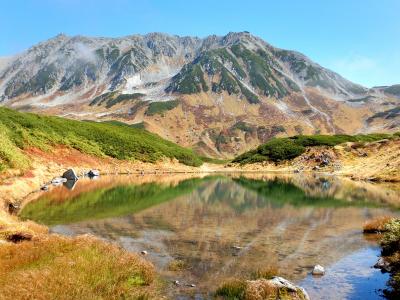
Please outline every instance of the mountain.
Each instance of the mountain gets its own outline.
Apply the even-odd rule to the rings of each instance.
[[[197,151],[205,155],[230,157],[253,147],[275,136],[308,133],[348,133],[398,130],[400,117],[396,113],[400,105],[398,86],[368,89],[345,79],[338,74],[319,65],[300,53],[276,48],[248,32],[241,32],[218,36],[213,35],[205,38],[183,37],[157,33],[116,38],[70,37],[62,34],[39,44],[18,55],[0,60],[0,99],[2,104],[27,111],[36,111],[82,119],[99,120],[117,120],[129,123],[138,123],[145,128],[182,145],[194,147]]]

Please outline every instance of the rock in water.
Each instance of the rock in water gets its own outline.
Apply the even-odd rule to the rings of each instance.
[[[93,177],[100,176],[100,171],[95,169],[93,169],[89,171],[88,174],[89,177]]]
[[[312,275],[324,275],[325,273],[325,272],[324,268],[320,265],[316,265],[315,267],[314,265],[314,268],[312,272]]]
[[[62,177],[68,179],[66,180],[70,180],[77,181],[78,180],[78,176],[77,175],[73,169],[71,169],[67,170],[67,171],[63,173]]]

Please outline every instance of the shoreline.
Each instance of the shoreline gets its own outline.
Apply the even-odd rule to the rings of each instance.
[[[42,186],[49,183],[53,178],[61,176],[68,169],[73,168],[79,176],[91,169],[98,169],[101,175],[107,176],[122,175],[148,176],[153,175],[158,177],[180,175],[195,176],[204,174],[260,174],[264,174],[308,175],[335,176],[357,182],[367,182],[378,183],[367,178],[351,178],[352,174],[345,174],[328,170],[315,171],[305,168],[297,172],[299,165],[294,161],[279,164],[265,163],[241,166],[236,164],[219,165],[206,163],[199,167],[190,167],[173,160],[166,160],[155,163],[150,163],[126,161],[120,161],[108,158],[98,158],[83,154],[73,149],[62,148],[52,153],[43,153],[36,151],[31,154],[32,168],[22,174],[17,171],[9,171],[9,178],[3,175],[0,187],[0,194],[4,195],[0,201],[0,247],[16,249],[16,253],[30,244],[37,244],[44,248],[48,243],[56,246],[60,243],[82,246],[81,242],[82,238],[96,248],[110,247],[114,251],[118,251],[122,257],[132,257],[148,263],[140,254],[131,253],[114,244],[107,241],[100,240],[93,236],[65,237],[61,235],[49,232],[49,228],[31,221],[22,221],[18,215],[11,214],[7,211],[10,204],[17,206],[18,210],[28,203],[47,191],[41,191]],[[148,287],[150,293],[159,293],[163,283],[156,278]],[[388,180],[380,180],[381,183],[392,183]],[[21,241],[28,241],[25,243],[18,243]],[[150,269],[155,267],[150,264]]]

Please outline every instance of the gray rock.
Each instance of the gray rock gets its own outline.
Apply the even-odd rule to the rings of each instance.
[[[281,277],[275,276],[277,277],[274,277],[270,280],[268,281],[278,288],[284,288],[290,291],[295,292],[297,291],[297,286],[296,286],[291,282]]]
[[[78,177],[76,173],[73,169],[70,169],[68,170],[67,171],[63,173],[62,177],[68,180],[78,181]]]

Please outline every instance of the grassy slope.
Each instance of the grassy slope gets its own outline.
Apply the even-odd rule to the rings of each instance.
[[[108,123],[84,122],[55,117],[43,116],[33,114],[17,112],[6,108],[0,108],[0,171],[9,168],[18,168],[25,169],[29,167],[29,161],[22,150],[28,147],[35,147],[45,150],[49,150],[56,145],[63,145],[71,147],[88,154],[102,157],[106,156],[125,160],[139,160],[147,162],[154,162],[165,157],[178,159],[182,163],[198,167],[202,162],[191,150],[183,148],[156,135],[146,131],[126,126],[120,126]]]
[[[369,134],[365,135],[316,135],[308,136],[302,135],[285,138],[277,138],[273,139],[253,150],[244,153],[233,160],[235,162],[242,164],[253,163],[265,161],[271,161],[275,162],[292,159],[304,153],[307,147],[320,146],[332,146],[347,142],[371,142],[383,139],[390,139],[394,137],[394,135],[386,134]]]

